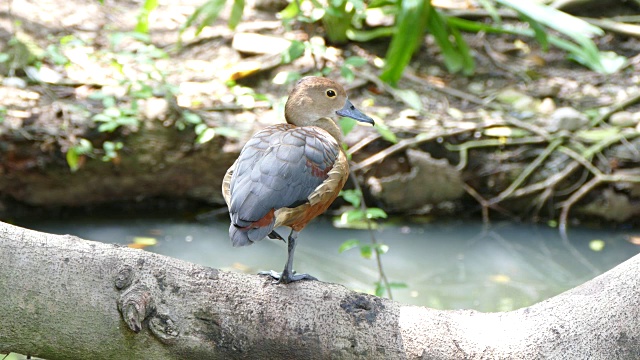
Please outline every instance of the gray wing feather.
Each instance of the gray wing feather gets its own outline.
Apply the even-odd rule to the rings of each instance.
[[[230,187],[230,214],[232,222],[230,233],[236,244],[235,236],[239,236],[237,227],[245,227],[261,219],[273,209],[296,206],[307,201],[307,197],[327,178],[327,174],[337,159],[339,150],[337,142],[330,135],[314,128],[299,128],[288,125],[275,125],[267,128],[253,136],[242,150],[232,177]],[[273,230],[274,220],[270,226],[246,231],[248,240],[255,242],[267,236]],[[237,242],[244,246],[243,240]]]

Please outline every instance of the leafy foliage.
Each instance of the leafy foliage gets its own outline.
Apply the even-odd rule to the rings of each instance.
[[[212,24],[219,16],[225,5],[226,0],[209,0],[200,6],[189,16],[184,24],[180,27],[179,34],[179,40],[181,41],[183,33],[190,27],[195,26],[195,35],[198,36],[204,29],[206,27]],[[245,0],[234,0],[231,14],[228,20],[228,26],[233,30],[239,23],[243,14],[245,4]]]
[[[145,0],[142,6],[138,15],[138,20],[135,28],[135,32],[142,33],[146,34],[149,33],[149,16],[152,11],[158,6],[158,0]]]
[[[546,51],[550,45],[567,51],[569,58],[595,71],[607,74],[616,72],[626,64],[626,59],[611,52],[600,52],[591,38],[603,34],[601,29],[573,16],[545,5],[532,1],[502,0],[483,0],[479,1],[493,19],[493,24],[467,20],[446,15],[445,11],[434,8],[429,0],[329,0],[326,4],[315,0],[291,1],[279,15],[285,25],[294,20],[305,23],[322,22],[328,40],[332,43],[341,44],[350,40],[364,42],[381,37],[392,37],[386,54],[381,79],[393,85],[399,80],[414,53],[420,48],[425,32],[432,34],[443,56],[444,64],[449,72],[470,75],[475,71],[475,62],[470,49],[462,35],[462,31],[513,34],[536,39]],[[181,29],[181,33],[192,25],[196,25],[196,35],[216,19],[225,4],[225,0],[210,0],[198,8],[189,18]],[[505,7],[516,11],[529,28],[516,27],[503,23],[497,7]],[[363,23],[372,10],[394,18],[393,25],[366,28]],[[239,23],[244,5],[244,0],[234,0],[229,25],[232,29]],[[301,55],[305,47],[303,43],[293,41],[291,48],[284,55],[284,63],[289,62]],[[311,4],[312,11],[303,13],[304,3]],[[344,70],[345,79],[350,77],[348,70]],[[550,30],[558,32],[561,36],[551,34]]]

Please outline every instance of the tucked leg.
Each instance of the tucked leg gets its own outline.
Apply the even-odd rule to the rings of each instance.
[[[310,275],[306,274],[297,274],[292,270],[293,266],[293,261],[296,243],[298,232],[292,229],[292,230],[288,238],[288,257],[287,262],[284,269],[282,273],[278,273],[274,271],[268,271],[258,273],[264,275],[268,275],[272,277],[276,280],[274,283],[288,283],[305,279],[310,280],[317,280],[316,278]]]
[[[274,239],[281,240],[281,241],[286,242],[282,236],[278,234],[274,229],[271,233],[268,234],[268,236],[270,239]]]

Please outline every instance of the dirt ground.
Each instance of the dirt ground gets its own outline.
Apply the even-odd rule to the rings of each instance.
[[[373,99],[366,110],[380,116],[389,126],[420,128],[434,118],[440,121],[456,120],[451,114],[450,108],[462,111],[465,117],[477,117],[483,106],[448,93],[446,89],[454,89],[483,100],[486,105],[504,88],[514,88],[537,99],[551,98],[554,107],[571,106],[581,111],[608,106],[638,90],[640,67],[640,41],[636,38],[608,33],[596,41],[601,50],[614,52],[629,58],[629,66],[624,70],[611,75],[598,74],[567,59],[566,53],[552,47],[549,52],[542,52],[534,40],[524,43],[515,37],[501,35],[471,34],[466,36],[477,62],[477,73],[471,77],[448,74],[432,37],[427,35],[424,45],[414,57],[409,71],[416,76],[402,78],[398,85],[400,89],[415,89],[420,95],[426,111],[419,117],[401,114],[408,106],[372,84],[357,93],[358,99]],[[322,27],[293,25],[292,29],[282,28],[276,12],[256,10],[253,1],[247,3],[243,19],[235,32],[226,27],[227,9],[213,27],[208,27],[195,39],[192,29],[185,33],[185,46],[179,51],[175,51],[179,28],[202,0],[182,0],[178,1],[162,1],[150,16],[150,33],[153,45],[170,52],[170,58],[158,61],[157,66],[168,74],[168,82],[181,86],[194,108],[208,108],[227,104],[235,96],[225,84],[231,68],[252,58],[233,49],[231,42],[236,33],[249,32],[278,36],[288,39],[306,39],[324,34]],[[76,100],[83,100],[77,85],[114,86],[115,70],[108,64],[95,64],[90,68],[80,58],[109,49],[109,36],[118,32],[132,31],[141,3],[133,1],[105,1],[103,6],[96,0],[76,0],[64,2],[37,0],[12,0],[0,9],[0,50],[6,47],[13,33],[22,33],[43,50],[66,36],[72,36],[84,43],[65,53],[73,63],[64,67],[44,63],[63,78],[58,83],[68,83],[70,88],[65,91],[52,84],[49,89],[62,98],[75,89]],[[279,99],[287,94],[289,87],[275,84],[271,81],[276,73],[283,71],[310,73],[318,69],[309,55],[289,65],[282,65],[239,81],[271,99]],[[30,83],[22,92],[6,86],[1,87],[2,105],[11,110],[28,111],[52,101],[49,94],[41,97],[42,85]],[[331,49],[338,61],[353,54],[372,59],[384,57],[388,41],[382,40],[377,42],[352,44]],[[277,114],[254,110],[258,121],[277,122]],[[339,79],[338,64],[329,62],[326,66],[334,68],[328,75]],[[372,66],[360,71],[373,76],[380,72]],[[7,116],[9,123],[28,116],[18,113],[23,116]],[[599,7],[584,15],[596,16],[602,12]],[[629,8],[621,5],[618,11],[628,15]],[[230,115],[229,123],[237,118],[237,112]],[[252,114],[242,114],[242,120]]]
[[[134,29],[141,3],[132,1],[73,0],[64,2],[40,0],[11,0],[0,7],[0,53],[14,51],[10,41],[16,35],[34,51],[48,54],[35,67],[27,54],[12,61],[25,63],[12,71],[6,63],[1,67],[0,106],[5,118],[0,124],[0,176],[46,165],[47,160],[17,152],[15,142],[36,140],[40,151],[57,151],[57,166],[66,164],[62,155],[82,137],[99,142],[138,132],[136,127],[109,134],[96,133],[92,115],[102,111],[101,102],[90,96],[98,91],[118,97],[126,92],[125,86],[136,80],[158,83],[158,74],[165,76],[164,82],[177,88],[176,104],[163,102],[161,90],[141,105],[145,118],[164,120],[166,125],[174,120],[162,112],[170,112],[175,106],[198,113],[207,126],[238,129],[240,139],[219,143],[225,152],[237,151],[244,140],[260,127],[281,121],[283,100],[291,86],[272,82],[280,71],[311,75],[324,67],[330,69],[327,75],[345,83],[354,103],[403,138],[451,129],[471,128],[480,121],[491,121],[509,116],[544,127],[557,108],[570,107],[593,117],[604,114],[640,93],[640,42],[638,38],[609,32],[595,41],[602,51],[613,51],[628,58],[628,66],[612,75],[598,74],[567,59],[566,53],[554,48],[544,53],[536,43],[511,36],[486,34],[465,34],[477,63],[476,73],[470,77],[448,74],[432,36],[428,35],[397,88],[414,90],[419,96],[420,109],[377,80],[377,58],[384,57],[389,40],[333,46],[329,45],[323,57],[308,54],[289,64],[280,64],[246,77],[238,76],[256,60],[266,63],[274,58],[238,52],[233,42],[237,33],[256,33],[287,39],[322,41],[322,26],[293,24],[288,28],[283,28],[273,8],[281,8],[283,4],[248,1],[242,21],[234,32],[225,25],[230,9],[225,10],[214,26],[208,27],[196,38],[193,29],[185,30],[181,49],[176,46],[180,27],[202,0],[163,1],[151,14],[149,23],[151,43],[170,55],[142,63],[109,55],[116,47],[121,53],[140,54],[145,50],[126,38],[114,48],[113,35]],[[345,58],[356,55],[367,59],[368,63],[357,70],[354,82],[348,83],[340,75],[340,66]],[[403,169],[404,157],[398,157],[395,162],[375,171],[379,179]],[[612,2],[615,6],[607,6],[608,15],[638,13],[632,4]],[[359,162],[390,144],[371,144],[365,154],[353,156]],[[348,140],[352,145],[371,135],[374,130],[359,129]],[[586,8],[579,14],[594,17],[603,13],[601,8]],[[55,64],[56,48],[71,61],[65,65]],[[630,104],[626,110],[632,113],[640,112],[640,104]],[[243,87],[227,86],[234,76]],[[431,157],[459,160],[432,152]]]

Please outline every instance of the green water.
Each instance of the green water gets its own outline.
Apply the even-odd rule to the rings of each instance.
[[[401,302],[443,309],[469,308],[484,311],[505,311],[530,305],[555,295],[597,276],[640,252],[640,247],[629,242],[629,236],[640,236],[639,229],[615,231],[598,229],[576,228],[569,229],[569,239],[563,240],[556,229],[541,225],[528,225],[509,223],[497,223],[485,230],[480,222],[464,221],[448,221],[429,224],[407,223],[401,226],[384,226],[375,232],[376,239],[390,247],[388,253],[383,256],[383,265],[390,281],[406,283],[407,287],[394,290],[394,299]],[[87,239],[111,243],[130,244],[136,236],[157,238],[157,246],[148,246],[146,250],[207,266],[233,271],[252,273],[272,269],[281,271],[286,259],[285,243],[266,239],[249,247],[233,248],[228,238],[228,221],[201,222],[169,218],[121,219],[75,219],[36,221],[16,224],[32,229],[61,234],[72,234]],[[369,232],[362,230],[336,229],[327,218],[314,221],[300,234],[294,266],[297,271],[312,274],[322,281],[338,283],[355,290],[372,292],[379,276],[375,260],[361,258],[357,248],[338,254],[339,245],[349,238],[369,242]],[[283,228],[281,234],[289,234]]]

